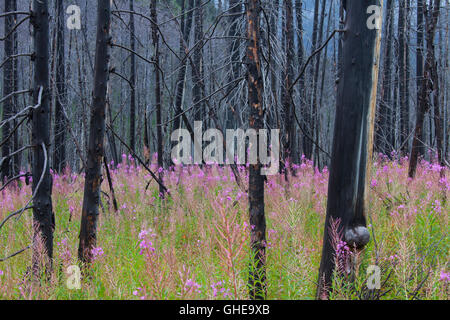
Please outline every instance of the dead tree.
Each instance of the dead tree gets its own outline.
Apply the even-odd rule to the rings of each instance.
[[[295,127],[293,121],[293,108],[291,104],[292,91],[293,67],[294,64],[293,59],[294,42],[293,23],[293,9],[291,0],[284,0],[285,15],[284,28],[284,33],[286,36],[285,61],[285,68],[284,91],[282,96],[283,100],[284,124],[284,159],[291,159],[292,157],[296,157],[296,152],[294,138]],[[290,168],[286,168],[287,171]]]
[[[424,74],[421,83],[421,88],[418,103],[414,138],[410,156],[409,170],[408,174],[410,178],[414,178],[416,171],[420,147],[423,143],[423,129],[425,114],[430,110],[431,106],[430,100],[433,89],[432,77],[434,73],[433,70],[436,64],[434,39],[440,11],[440,0],[430,0],[430,4],[427,6],[424,2],[424,12],[426,20],[426,50],[427,48],[425,63]]]
[[[249,174],[249,207],[250,225],[253,226],[251,232],[251,243],[253,259],[249,279],[250,298],[258,300],[265,299],[266,295],[265,245],[266,235],[266,225],[264,209],[264,178],[261,174],[261,164],[258,157],[257,163],[250,165]],[[261,67],[260,52],[260,16],[261,8],[259,0],[247,0],[247,30],[248,44],[247,48],[248,68],[248,104],[250,107],[249,124],[250,128],[258,131],[264,128],[263,95],[263,79]]]
[[[180,128],[181,121],[180,120],[180,115],[184,122],[187,123],[187,119],[185,113],[183,113],[182,108],[183,98],[185,89],[187,62],[187,56],[186,47],[189,42],[189,37],[192,25],[192,19],[193,15],[192,10],[194,6],[194,0],[182,0],[182,11],[186,16],[181,17],[180,52],[180,56],[182,60],[180,63],[181,64],[176,84],[175,101],[175,112],[173,125],[173,129],[176,130]],[[188,1],[188,5],[185,9],[185,2]],[[187,12],[184,10],[187,9]]]
[[[192,92],[193,104],[195,105],[194,112],[194,121],[202,121],[205,115],[204,103],[201,102],[202,98],[202,92],[205,90],[202,87],[204,82],[203,53],[204,42],[203,39],[203,15],[202,0],[196,0],[194,36],[195,41],[194,41],[196,48],[193,55],[193,59],[192,78],[193,83]],[[197,69],[199,72],[195,72]]]
[[[380,0],[346,0],[345,34],[343,36],[343,61],[342,78],[339,82],[336,106],[335,123],[328,193],[327,211],[324,232],[322,255],[320,266],[317,295],[319,299],[327,298],[332,287],[332,277],[335,266],[335,252],[332,241],[331,223],[340,222],[338,231],[349,246],[361,250],[369,241],[369,233],[366,227],[366,220],[365,215],[367,208],[365,204],[368,190],[366,178],[372,155],[372,149],[380,46],[380,31],[376,29],[369,29],[367,23],[368,19],[367,8],[371,5],[381,6]]]
[[[65,70],[65,52],[64,35],[65,25],[63,0],[58,0],[56,3],[56,17],[57,21],[56,32],[56,66],[55,71],[56,87],[55,110],[55,118],[54,137],[55,141],[54,152],[54,162],[53,167],[57,172],[61,172],[66,167],[66,146],[65,142],[67,122],[64,113],[63,108],[66,103]]]
[[[2,119],[4,120],[10,118],[14,113],[12,92],[13,94],[13,59],[10,57],[13,55],[14,41],[13,29],[15,20],[13,15],[9,15],[4,18],[4,30],[6,37],[4,43],[4,58],[7,59],[3,66],[3,96],[8,98],[3,100],[3,110]],[[12,169],[10,158],[4,160],[0,169],[1,171],[0,177],[2,183],[6,179],[10,178],[12,173],[11,169]],[[11,139],[7,139],[2,146],[2,152],[3,158],[11,153],[13,144]],[[2,131],[2,138],[8,137],[11,131],[11,124],[8,122],[4,124]],[[4,0],[4,12],[13,12],[13,0]]]
[[[381,100],[379,105],[378,120],[378,131],[376,137],[376,144],[380,152],[386,155],[390,153],[391,146],[393,148],[392,137],[393,128],[390,127],[392,114],[391,110],[392,106],[391,96],[392,94],[392,89],[391,85],[392,81],[392,49],[393,27],[394,23],[393,14],[393,5],[392,1],[386,1],[386,8],[385,37],[384,57],[381,96]]]
[[[230,9],[229,11],[232,16],[228,19],[230,19],[230,25],[228,35],[231,39],[230,48],[230,56],[232,68],[229,77],[229,83],[239,78],[240,76],[241,65],[240,60],[240,49],[239,51],[240,44],[238,28],[241,21],[241,16],[237,15],[242,12],[241,1],[239,0],[230,0],[229,3]],[[226,116],[227,118],[226,129],[233,129],[237,127],[239,110],[237,98],[234,95],[229,97],[227,103]]]
[[[48,4],[47,0],[34,0],[32,10],[31,23],[33,27],[34,49],[34,82],[33,99],[38,108],[33,109],[32,116],[32,137],[31,139],[33,147],[32,158],[32,188],[34,197],[33,202],[33,252],[32,256],[33,274],[38,276],[42,270],[42,263],[44,260],[44,269],[47,274],[51,271],[53,250],[53,234],[55,226],[55,220],[52,208],[52,178],[50,174],[50,170],[48,153],[50,142],[50,130],[49,124],[50,120],[49,97],[49,19]]]
[[[152,31],[152,37],[154,49],[154,58],[155,64],[154,68],[155,76],[155,92],[156,110],[157,132],[157,155],[158,167],[161,168],[163,167],[163,150],[162,131],[161,98],[161,77],[159,68],[160,62],[159,36],[157,28],[157,4],[156,0],[152,0],[151,7]],[[161,196],[164,196],[165,190],[161,183],[159,186],[159,191]],[[163,182],[163,173],[158,170],[159,176],[159,180]]]
[[[133,151],[135,151],[135,138],[136,108],[136,69],[135,54],[130,52],[130,80],[129,80],[131,88],[130,101],[130,117],[129,122],[130,142],[129,144]],[[130,14],[130,24],[129,22],[130,30],[130,47],[131,51],[135,52],[135,31],[134,14]],[[131,12],[134,12],[134,6],[133,4],[134,0],[129,0],[129,8]]]
[[[398,43],[399,53],[398,57],[399,73],[399,91],[400,113],[400,144],[402,148],[401,152],[405,153],[408,151],[409,121],[409,88],[408,81],[409,55],[407,29],[407,19],[408,15],[407,0],[400,0],[399,3],[398,28]]]
[[[92,261],[92,249],[96,244],[96,236],[97,222],[99,213],[100,193],[102,179],[101,168],[104,152],[105,117],[107,85],[109,73],[110,22],[110,16],[111,14],[110,1],[106,0],[97,0],[97,26],[94,83],[93,98],[89,134],[89,141],[87,153],[87,164],[85,180],[81,225],[79,240],[78,257],[81,262],[88,263]]]

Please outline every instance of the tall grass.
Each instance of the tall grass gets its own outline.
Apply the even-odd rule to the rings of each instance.
[[[98,229],[98,239],[94,262],[88,275],[83,278],[81,290],[69,290],[66,284],[68,267],[77,263],[76,259],[84,177],[68,171],[63,175],[54,174],[53,203],[56,218],[54,271],[50,281],[39,286],[30,281],[27,276],[31,262],[31,254],[29,250],[0,263],[0,299],[248,299],[247,286],[250,257],[247,195],[237,187],[231,170],[219,166],[172,168],[164,173],[165,183],[170,190],[171,198],[160,200],[157,185],[143,168],[136,166],[133,159],[124,155],[122,163],[111,171],[119,208],[116,214],[113,209],[107,184],[103,185],[102,206]],[[384,299],[448,299],[449,272],[448,206],[449,179],[441,176],[439,165],[423,161],[419,166],[416,179],[407,179],[407,159],[390,161],[381,156],[374,164],[371,179],[370,205],[367,213],[372,239],[357,260],[355,281],[350,284],[341,277],[335,277],[333,299],[379,298]],[[326,168],[320,173],[310,161],[304,160],[300,165],[295,165],[296,176],[289,176],[286,183],[284,175],[268,177],[266,188],[267,248],[267,287],[269,299],[314,299],[318,274],[326,207],[328,172]],[[6,256],[31,244],[31,214],[27,211],[18,222],[13,218],[0,231],[0,256]],[[31,196],[31,187],[21,180],[18,185],[0,192],[0,220],[24,205]],[[375,295],[366,289],[366,268],[374,264],[382,266],[382,288]],[[244,182],[248,183],[246,168],[242,166],[239,170]],[[338,250],[345,250],[345,244],[341,244]],[[152,169],[157,171],[157,166],[153,164]]]

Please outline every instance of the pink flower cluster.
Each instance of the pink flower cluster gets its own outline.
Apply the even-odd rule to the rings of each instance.
[[[139,237],[139,246],[140,250],[139,254],[142,255],[145,253],[149,254],[150,253],[154,253],[155,251],[155,247],[154,249],[153,242],[149,239],[157,236],[152,232],[152,229],[143,229],[139,234],[138,239]]]
[[[211,287],[213,290],[213,295],[215,298],[217,297],[219,293],[224,297],[222,298],[230,297],[231,295],[228,288],[227,290],[225,287],[225,283],[224,281],[220,281],[212,284]]]

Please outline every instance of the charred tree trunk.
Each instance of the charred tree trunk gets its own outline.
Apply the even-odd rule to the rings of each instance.
[[[258,157],[257,164],[250,165],[249,174],[249,213],[251,229],[251,243],[253,259],[249,279],[250,299],[257,300],[265,299],[266,295],[265,245],[266,235],[266,224],[264,210],[264,178],[261,174],[261,164]],[[247,0],[247,29],[248,45],[247,49],[248,67],[248,104],[250,108],[249,124],[251,128],[257,131],[264,128],[263,95],[263,82],[260,55],[260,15],[261,9],[259,0]]]
[[[53,168],[58,172],[62,172],[66,165],[66,144],[65,142],[67,123],[63,110],[63,108],[66,103],[65,71],[65,54],[64,33],[65,25],[63,0],[58,0],[56,3],[57,23],[56,30],[56,62],[55,75],[56,83],[55,112],[54,141],[55,141],[54,152],[54,163]]]
[[[130,147],[135,153],[135,141],[136,105],[136,68],[135,57],[134,53],[130,53],[130,82],[131,86],[130,105],[130,125],[129,129],[130,133]],[[135,31],[134,14],[130,14],[130,49],[135,53]],[[134,0],[129,0],[129,8],[132,13],[134,10],[134,6],[133,4]]]
[[[158,68],[160,61],[159,43],[159,39],[157,27],[157,19],[156,0],[152,0],[151,7],[151,17],[154,23],[152,23],[152,36],[154,49],[155,69],[155,92],[157,127],[157,153],[158,167],[163,169],[163,151],[162,130],[161,123],[162,125],[161,106],[161,89],[160,72]],[[160,197],[164,197],[165,191],[161,183],[159,186]],[[159,176],[160,181],[163,181],[163,173],[158,170]]]
[[[391,128],[392,106],[391,96],[392,96],[392,71],[392,48],[393,26],[393,5],[392,1],[387,1],[386,3],[385,44],[383,70],[382,88],[379,114],[378,112],[379,125],[376,137],[377,142],[376,144],[380,152],[386,155],[390,154],[391,143],[392,139],[391,136],[393,133],[393,128]]]
[[[50,141],[49,119],[50,121],[49,106],[49,17],[47,0],[34,0],[33,5],[31,22],[33,26],[34,48],[35,55],[34,66],[34,89],[33,100],[35,105],[39,104],[41,105],[32,112],[32,142],[33,148],[32,171],[32,189],[35,194],[33,201],[33,245],[32,264],[33,273],[36,277],[40,275],[42,264],[44,261],[44,269],[47,275],[48,275],[52,267],[53,245],[53,234],[55,226],[55,220],[52,208],[52,178],[50,174],[50,170],[48,153]]]
[[[202,98],[202,92],[205,90],[202,87],[204,82],[203,75],[204,75],[203,68],[203,15],[202,0],[196,0],[195,22],[194,35],[196,50],[195,48],[193,59],[194,66],[192,68],[192,77],[193,85],[192,92],[193,104],[195,104],[194,113],[194,121],[202,121],[205,114],[204,103],[201,102]]]
[[[89,137],[89,142],[87,154],[87,164],[85,180],[81,225],[79,240],[78,257],[81,262],[88,263],[92,262],[92,249],[96,244],[96,237],[97,221],[99,213],[100,191],[102,180],[101,167],[104,154],[105,117],[107,85],[109,73],[110,14],[111,10],[109,0],[98,0],[97,17],[97,29],[94,80],[93,100],[91,114]]]
[[[284,125],[284,159],[290,161],[291,157],[295,154],[295,150],[293,150],[294,144],[293,110],[291,102],[292,96],[292,90],[291,86],[293,75],[293,55],[294,45],[293,22],[293,15],[292,0],[284,0],[285,15],[284,32],[286,36],[285,61],[285,72],[283,99]],[[288,171],[290,168],[286,168]]]
[[[13,79],[14,75],[13,68],[14,63],[12,58],[7,58],[12,56],[14,48],[14,35],[9,33],[11,32],[15,21],[13,14],[8,16],[4,17],[4,31],[6,35],[10,35],[4,40],[4,59],[7,59],[3,67],[3,96],[5,97],[9,95],[13,92],[14,83]],[[12,171],[11,160],[8,156],[2,163],[1,169],[1,182],[11,177]],[[3,120],[10,118],[13,114],[14,110],[13,105],[14,98],[10,97],[3,102]],[[12,151],[13,143],[13,139],[8,139],[3,143],[2,150],[2,156],[5,157],[9,155]],[[6,122],[2,129],[2,135],[3,139],[9,136],[11,129],[11,122]],[[4,0],[4,12],[13,12],[13,0]]]
[[[368,29],[366,9],[371,5],[381,6],[380,0],[346,0],[346,12],[345,33],[343,37],[343,63],[342,78],[339,83],[336,109],[335,126],[328,192],[327,212],[324,231],[323,246],[319,275],[317,298],[326,299],[332,289],[332,275],[335,268],[333,240],[330,227],[333,222],[339,222],[338,232],[342,234],[349,246],[361,250],[369,240],[370,236],[366,226],[365,212],[367,208],[365,204],[368,190],[366,177],[372,155],[372,147],[379,59],[380,43],[380,30]]]
[[[416,79],[417,103],[417,111],[419,108],[419,104],[424,77],[424,60],[423,56],[424,40],[424,0],[417,0],[417,38],[416,61],[416,75],[417,81]],[[423,145],[419,145],[418,150],[419,154],[423,156],[424,154],[424,150]],[[417,138],[423,142],[423,133],[421,130],[421,135]]]
[[[303,33],[304,32],[303,25],[303,0],[296,0],[296,8],[298,36],[298,67],[300,72],[305,62],[305,53]],[[304,128],[305,119],[306,101],[305,79],[304,75],[299,79],[299,84],[300,90],[299,95],[300,113],[301,117],[300,121]],[[308,138],[304,135],[302,135],[301,143],[302,147],[301,153],[305,153],[305,147],[308,142]]]
[[[240,16],[234,16],[241,12],[240,0],[230,0],[229,4],[230,8],[230,12],[233,16],[231,18],[230,24],[231,24],[228,36],[232,37],[231,42],[230,48],[231,62],[231,72],[229,78],[229,83],[239,78],[240,74],[240,53],[239,49],[240,45],[240,41],[236,38],[239,36],[238,31],[238,23],[241,21]],[[233,96],[228,100],[228,105],[226,111],[227,116],[227,120],[226,129],[234,129],[237,127],[239,110],[238,109],[238,100]]]
[[[399,54],[398,58],[399,60],[399,91],[400,113],[400,138],[401,152],[404,154],[408,152],[409,121],[409,96],[408,75],[407,68],[408,70],[409,55],[407,39],[407,0],[399,0],[398,32]]]
[[[412,147],[410,157],[409,169],[408,174],[410,178],[414,178],[416,172],[420,146],[423,144],[423,131],[425,115],[431,108],[430,97],[433,90],[432,77],[434,65],[435,65],[434,41],[440,9],[440,0],[431,0],[429,7],[424,2],[424,14],[426,18],[426,42],[427,52],[425,62],[425,66],[423,78],[421,82],[421,89],[418,103],[416,119],[415,133]]]
[[[189,37],[192,25],[192,20],[193,15],[192,10],[194,6],[194,0],[186,0],[182,0],[182,7],[181,9],[184,14],[187,10],[186,16],[181,18],[180,50],[181,64],[176,84],[175,103],[175,118],[173,124],[173,130],[176,130],[180,128],[181,121],[180,116],[187,125],[187,118],[185,114],[186,113],[182,113],[182,106],[184,93],[185,89],[187,62],[188,58],[187,57],[186,46],[189,42]],[[185,1],[189,1],[186,9],[185,7]]]

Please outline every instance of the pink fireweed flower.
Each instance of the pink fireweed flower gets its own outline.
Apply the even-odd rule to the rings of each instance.
[[[231,296],[231,294],[229,291],[229,289],[226,289],[224,285],[225,285],[224,281],[220,281],[216,283],[214,283],[210,286],[213,290],[213,296],[216,298],[218,295],[218,293],[222,294],[224,298]]]
[[[374,180],[373,178],[370,185],[373,189],[374,188],[377,186],[377,181],[374,177]]]
[[[141,249],[139,253],[140,255],[144,255],[144,253],[153,253],[156,251],[153,245],[153,242],[149,239],[157,236],[153,233],[152,229],[142,229],[138,236],[139,240],[139,248]]]
[[[188,279],[185,284],[185,291],[190,292],[194,292],[201,293],[201,289],[200,291],[201,285],[197,283],[193,280],[192,279]]]
[[[104,252],[102,248],[100,247],[95,247],[91,249],[92,259],[94,261],[98,259],[102,256],[103,256]]]
[[[447,283],[448,282],[450,282],[450,273],[446,273],[443,269],[440,273],[440,277],[439,281]]]

